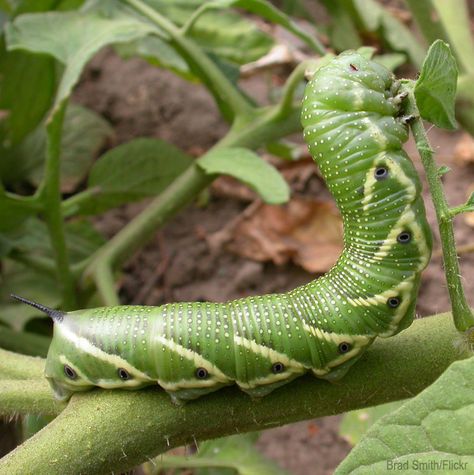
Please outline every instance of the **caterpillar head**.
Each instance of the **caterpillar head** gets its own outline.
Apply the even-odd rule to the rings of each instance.
[[[120,352],[106,351],[104,345],[91,334],[89,325],[90,317],[90,312],[85,310],[65,314],[62,320],[55,322],[54,335],[47,357],[45,373],[57,399],[66,400],[75,392],[86,391],[95,387],[101,387],[107,389],[137,389],[154,383],[153,379],[133,366]],[[116,347],[116,339],[112,345]]]
[[[108,353],[100,348],[100,342],[92,341],[92,337],[86,337],[87,326],[90,316],[87,310],[67,313],[52,309],[45,306],[18,296],[11,296],[18,300],[34,307],[50,316],[54,322],[54,332],[53,337],[46,360],[45,375],[57,399],[65,401],[69,399],[73,393],[89,390],[96,386],[109,389],[122,388],[136,388],[145,386],[153,383],[152,379],[132,366],[124,358],[117,354]]]

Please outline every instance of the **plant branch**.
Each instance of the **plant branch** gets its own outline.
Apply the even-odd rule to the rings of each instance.
[[[44,380],[43,376],[44,366],[44,360],[41,359],[23,355],[0,349],[0,378],[12,380],[29,379]]]
[[[453,316],[456,328],[461,332],[465,332],[474,326],[474,316],[469,307],[465,296],[460,276],[460,271],[452,223],[453,217],[444,194],[442,184],[434,158],[434,153],[428,141],[421,117],[418,112],[412,88],[406,88],[409,92],[407,113],[416,117],[410,124],[426,175],[436,214],[440,233],[446,279],[453,312]]]
[[[282,96],[279,105],[278,113],[282,118],[287,116],[292,110],[294,106],[294,98],[296,90],[298,86],[304,78],[306,70],[310,64],[314,64],[314,60],[309,60],[299,63],[294,69],[286,81]]]
[[[26,265],[32,269],[34,269],[42,273],[48,274],[53,276],[57,276],[57,270],[54,261],[48,258],[25,253],[19,251],[15,249],[16,250],[11,251],[8,257],[13,260],[21,263]]]
[[[191,30],[196,22],[203,14],[210,10],[223,8],[215,3],[211,2],[207,2],[202,4],[196,9],[182,26],[180,29],[181,34],[184,36],[188,35]]]
[[[0,380],[0,416],[4,416],[22,414],[22,415],[33,414],[50,415],[54,416],[64,409],[65,405],[55,401],[51,394],[51,388],[44,378],[41,380],[24,379],[20,380]],[[24,474],[33,472],[27,470]]]
[[[44,214],[48,229],[52,246],[54,251],[59,285],[61,289],[63,300],[63,305],[65,309],[74,308],[76,300],[74,280],[70,268],[62,215],[61,208],[60,173],[60,162],[61,140],[65,110],[67,102],[65,101],[59,107],[59,108],[49,120],[47,126],[47,152],[45,168],[45,177],[40,190],[40,198],[43,204]]]
[[[164,392],[155,388],[137,391],[99,390],[74,395],[66,408],[53,422],[0,461],[0,473],[29,473],[34,466],[36,475],[72,474],[81,473],[99,474],[127,470],[162,452],[195,440],[203,440],[243,432],[265,429],[300,420],[324,416],[413,396],[429,385],[454,361],[461,356],[452,344],[458,335],[453,326],[450,313],[414,321],[411,327],[395,337],[377,340],[361,359],[339,383],[329,383],[310,376],[300,378],[256,402],[234,387],[223,389],[183,406],[174,406]],[[29,394],[27,386],[24,390],[25,398]],[[25,410],[24,404],[19,410]]]
[[[101,192],[100,187],[92,187],[78,193],[63,201],[62,200],[61,207],[63,216],[67,217],[75,215],[84,203],[87,203],[94,200]]]
[[[173,44],[180,53],[197,72],[197,75],[204,80],[208,88],[213,94],[225,117],[232,120],[235,116],[242,115],[247,115],[252,113],[253,107],[234,85],[205,53],[205,52],[185,36],[181,30],[155,10],[141,0],[122,0],[135,10],[143,15],[169,35]],[[229,114],[228,106],[232,114]]]

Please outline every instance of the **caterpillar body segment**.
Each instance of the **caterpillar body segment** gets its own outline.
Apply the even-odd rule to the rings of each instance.
[[[302,112],[305,139],[341,212],[344,226],[344,249],[335,266],[324,276],[287,293],[251,297],[224,303],[176,303],[155,307],[133,306],[107,307],[64,313],[55,321],[54,335],[47,359],[46,374],[58,398],[67,399],[72,393],[93,387],[137,389],[158,383],[177,402],[193,399],[233,383],[253,397],[260,397],[305,373],[312,372],[316,377],[332,380],[342,377],[377,336],[389,337],[409,325],[413,318],[421,272],[429,261],[432,244],[421,195],[421,184],[414,167],[402,147],[408,136],[400,111],[403,96],[393,76],[388,70],[356,53],[345,53],[335,58],[317,72],[307,86]]]

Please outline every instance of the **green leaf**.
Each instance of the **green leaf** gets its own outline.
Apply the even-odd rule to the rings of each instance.
[[[69,97],[75,84],[76,84],[85,65],[94,54],[107,44],[131,41],[157,31],[155,27],[131,16],[118,15],[113,18],[109,18],[96,12],[53,12],[21,15],[6,27],[7,46],[10,50],[26,50],[31,52],[48,54],[53,56],[66,66],[57,93],[53,115],[58,110],[61,103]]]
[[[440,40],[436,40],[431,46],[422,67],[419,79],[416,81],[414,92],[418,109],[422,118],[441,128],[452,129],[456,129],[455,111],[454,113],[457,79],[458,72],[455,60],[450,50],[449,45]]]
[[[234,7],[243,9],[259,16],[273,23],[278,24],[292,33],[308,45],[314,52],[321,52],[321,48],[312,35],[308,33],[304,30],[287,15],[278,9],[269,2],[265,0],[215,0],[214,5],[222,7]]]
[[[36,212],[29,207],[24,205],[22,202],[12,199],[3,193],[0,193],[0,233],[13,229],[21,225],[27,218]],[[3,241],[0,245],[0,257],[2,254],[2,250],[4,243]]]
[[[85,179],[94,160],[99,152],[114,135],[114,131],[107,121],[91,110],[78,105],[70,104],[67,108],[63,126],[63,131],[61,139],[61,192],[70,193]],[[43,161],[32,169],[28,177],[33,184],[39,185],[43,174]]]
[[[198,453],[195,457],[198,459],[207,460],[222,463],[228,463],[229,469],[221,468],[212,468],[196,470],[196,475],[223,475],[227,474],[231,475],[236,473],[239,475],[284,475],[288,473],[280,468],[262,455],[255,447],[255,443],[258,438],[258,433],[248,433],[250,434],[236,435],[208,441],[200,444]]]
[[[471,473],[474,466],[474,357],[471,358],[453,363],[434,383],[393,413],[382,418],[371,427],[366,435],[336,470],[336,475],[356,475],[387,473],[390,468],[401,473],[434,473],[433,469],[426,468],[422,470],[419,464],[426,463],[428,467],[436,463],[445,468],[438,473],[452,474],[459,473]],[[468,467],[463,470],[448,469],[448,463],[466,463]],[[398,465],[393,466],[395,461]]]
[[[195,80],[196,76],[191,72],[186,62],[178,52],[169,44],[160,38],[153,36],[149,36],[130,42],[116,45],[115,48],[119,55],[126,59],[133,57],[139,56],[155,66],[168,69],[188,80]]]
[[[50,107],[54,98],[56,77],[55,68],[55,62],[51,57],[33,55],[22,51],[6,51],[4,41],[0,39],[0,108],[6,116],[0,127],[0,133],[2,137],[2,146],[9,146],[13,144],[17,144],[38,125]],[[34,84],[31,82],[34,77]]]
[[[209,175],[222,174],[230,175],[246,184],[257,192],[267,204],[281,204],[287,202],[290,194],[288,185],[279,172],[271,165],[262,159],[255,153],[245,148],[222,148],[209,153],[197,160],[198,165]]]
[[[32,218],[24,222],[22,226],[2,236],[4,240],[8,242],[10,246],[10,250],[14,250],[22,254],[45,258],[49,259],[53,263],[54,253],[50,243],[49,234],[45,223],[36,218]],[[79,219],[81,220],[68,221],[65,226],[65,236],[70,262],[73,264],[81,261],[85,259],[95,252],[105,241],[103,237],[93,226],[91,222],[86,219]]]
[[[244,64],[255,60],[266,54],[274,44],[271,37],[257,28],[253,22],[232,11],[217,11],[207,10],[197,21],[187,35],[194,40],[197,44],[208,52],[235,63]],[[201,6],[202,1],[191,1],[177,2],[173,0],[147,0],[149,4],[164,16],[180,26],[184,25],[197,8]]]
[[[67,108],[63,126],[63,131],[61,139],[61,190],[67,193],[71,192],[85,179],[92,164],[98,153],[114,135],[113,130],[107,121],[93,111],[78,105],[69,104]],[[27,180],[37,187],[43,175],[43,169],[46,152],[46,131],[43,125],[27,136],[18,146],[5,149],[0,164],[0,176],[4,183],[15,184]]]
[[[158,194],[165,188],[192,163],[193,159],[171,144],[160,140],[144,138],[139,138],[119,146],[109,151],[96,161],[89,176],[88,191],[95,190],[95,193],[90,194],[88,199],[78,205],[80,214],[96,214],[125,203],[135,201]]]
[[[352,411],[344,415],[339,428],[339,434],[353,446],[357,444],[366,433],[367,431],[377,420],[399,408],[405,401],[396,401],[391,403],[383,404],[378,406]]]

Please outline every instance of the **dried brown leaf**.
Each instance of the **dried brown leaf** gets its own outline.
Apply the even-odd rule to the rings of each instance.
[[[467,133],[462,135],[461,139],[459,141],[454,150],[454,159],[457,164],[461,165],[465,165],[474,163],[474,139]]]
[[[312,199],[294,198],[286,205],[282,206],[260,205],[234,228],[233,237],[229,245],[230,249],[240,255],[258,261],[272,261],[276,264],[283,264],[291,260],[310,272],[316,272],[321,273],[327,271],[335,262],[342,249],[342,224],[340,216],[334,205],[330,202]]]

